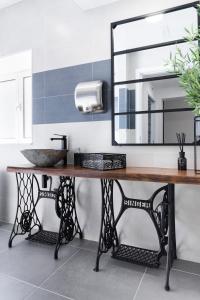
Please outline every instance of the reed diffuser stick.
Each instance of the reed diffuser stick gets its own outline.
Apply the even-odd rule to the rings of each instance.
[[[186,138],[186,134],[184,133],[176,133],[178,144],[179,144],[180,152],[183,152],[185,141]]]
[[[176,133],[178,144],[180,149],[178,161],[178,170],[186,170],[187,168],[187,159],[185,157],[184,147],[186,138],[186,134],[182,132],[183,133]]]

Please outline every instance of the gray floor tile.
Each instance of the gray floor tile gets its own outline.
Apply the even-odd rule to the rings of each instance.
[[[152,300],[158,299],[167,300],[198,300],[200,296],[200,277],[195,275],[191,275],[183,272],[176,271],[172,271],[170,278],[170,284],[171,290],[168,292],[164,290],[165,274],[164,270],[158,269],[157,270],[153,269],[148,269],[148,270],[143,279],[142,283],[136,296],[133,300],[147,300],[145,299]]]
[[[132,300],[134,293],[137,288],[145,268],[143,267],[118,261],[113,259],[107,255],[102,256],[100,267],[100,272],[97,273],[93,271],[96,255],[92,251],[80,250],[80,252],[73,257],[70,261],[45,282],[43,286],[47,289],[77,300],[109,300],[113,299],[118,300]]]
[[[72,255],[78,250],[71,247],[63,246],[59,254],[59,259],[55,260],[53,255],[54,253],[54,247],[46,245],[39,244],[26,241],[23,241],[12,248],[7,250],[0,257],[0,272],[10,275],[37,285],[41,284],[50,274],[62,264]]]
[[[36,290],[31,296],[26,299],[29,300],[62,300],[67,299],[66,297],[57,295],[53,293],[39,289],[36,289]]]
[[[31,286],[8,277],[4,275],[0,274],[0,299],[3,300],[24,300],[25,297],[28,296],[33,289]]]
[[[75,238],[70,244],[71,246],[83,249],[88,250],[95,252],[97,252],[98,247],[98,243],[97,242],[83,239],[82,240],[78,238]]]
[[[175,260],[173,266],[174,269],[182,270],[183,271],[196,274],[200,275],[200,265],[199,263],[195,263],[190,261],[182,260]]]
[[[0,221],[0,229],[5,230],[11,232],[13,225],[14,224],[11,224]]]
[[[0,252],[8,249],[8,242],[10,234],[10,233],[9,231],[1,230],[0,231]]]

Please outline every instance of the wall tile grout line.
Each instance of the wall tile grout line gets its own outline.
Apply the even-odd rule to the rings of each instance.
[[[33,80],[33,124],[35,125],[64,123],[81,122],[111,121],[111,111],[110,74],[108,71],[110,68],[110,59],[106,59],[101,61],[96,61],[84,64],[82,64],[87,66],[80,69],[79,65],[74,68],[66,68],[54,70],[50,73],[45,71],[37,73],[34,73]],[[80,114],[76,109],[74,103],[74,91],[75,87],[78,82],[88,81],[101,79],[105,83],[103,91],[103,96],[105,103],[105,111],[98,115],[92,114]],[[69,114],[65,114],[66,110]]]
[[[63,94],[49,95],[44,96],[40,97],[35,97],[34,96],[33,101],[37,100],[35,101],[39,100],[38,101],[42,99],[54,98],[68,96],[74,96],[74,93],[65,93]],[[105,88],[105,90],[110,91],[110,88]]]
[[[139,284],[133,297],[133,300],[136,300],[137,295],[141,286],[142,282],[144,278],[148,268],[146,267],[144,272],[140,280]]]
[[[74,96],[74,93],[66,93],[68,94],[64,93],[66,94],[62,94],[50,95],[41,97],[37,97],[33,98],[33,101],[43,99],[54,98],[59,97],[70,96]]]

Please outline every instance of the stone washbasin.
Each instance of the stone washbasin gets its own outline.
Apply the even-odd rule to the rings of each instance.
[[[45,149],[26,149],[21,151],[25,158],[34,165],[40,167],[51,167],[55,165],[65,158],[67,154],[67,150],[63,150]]]

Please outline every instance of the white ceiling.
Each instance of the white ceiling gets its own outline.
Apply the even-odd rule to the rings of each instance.
[[[101,6],[107,5],[114,2],[120,1],[122,0],[74,0],[79,6],[81,8],[84,10],[87,10],[95,8]]]
[[[0,0],[0,9],[10,6],[23,0]]]

